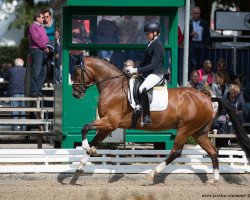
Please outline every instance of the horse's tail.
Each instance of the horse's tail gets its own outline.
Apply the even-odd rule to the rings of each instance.
[[[223,107],[225,109],[229,116],[230,120],[232,123],[233,124],[236,135],[237,140],[239,144],[243,150],[245,152],[248,159],[250,162],[250,140],[247,134],[247,132],[245,128],[242,125],[236,113],[235,109],[234,109],[225,101],[223,99],[211,97],[212,102],[218,102],[219,104],[218,112],[219,110],[219,112],[223,109],[220,107]]]

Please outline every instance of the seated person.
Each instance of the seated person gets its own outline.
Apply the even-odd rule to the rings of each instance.
[[[210,60],[205,60],[203,63],[203,68],[198,70],[199,76],[199,81],[203,81],[205,85],[206,84],[209,84],[211,86],[214,80],[214,73],[212,71],[212,64]]]
[[[193,70],[191,74],[191,77],[187,84],[187,87],[192,87],[198,90],[200,90],[204,87],[204,83],[203,81],[199,81],[199,74],[197,70]]]
[[[229,91],[231,86],[228,82],[227,77],[223,72],[220,71],[215,73],[215,77],[214,81],[215,81],[212,85],[212,90],[215,96],[216,97],[221,98],[225,97],[228,92]]]
[[[200,90],[200,91],[210,97],[211,98],[216,96],[214,95],[212,90],[210,86],[209,85],[202,87]],[[213,109],[214,113],[213,111],[213,117],[215,117],[217,113],[219,105],[218,102],[212,102]]]
[[[228,92],[223,99],[229,103],[232,107],[234,109],[235,109],[239,119],[242,124],[244,122],[245,102],[245,101],[238,85],[234,84],[233,84]],[[223,110],[221,114],[221,115],[214,119],[212,126],[212,129],[217,129],[219,134],[227,134],[234,133],[234,129],[230,120],[226,112]],[[231,140],[229,139],[220,138],[217,142],[221,145],[219,146],[226,146],[231,144]]]
[[[233,84],[230,89],[228,93],[226,95],[224,99],[235,109],[238,116],[242,124],[244,121],[245,105],[245,101],[243,95],[240,90],[240,87],[238,85],[234,84]]]
[[[231,84],[237,84],[241,89],[241,84],[240,80],[235,73],[236,72],[234,72],[226,67],[225,60],[222,58],[220,58],[217,62],[217,71],[221,71],[226,74],[228,81]]]

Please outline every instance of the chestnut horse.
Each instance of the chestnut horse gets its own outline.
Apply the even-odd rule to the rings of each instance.
[[[85,57],[83,62],[85,66],[79,66],[75,68],[73,83],[73,96],[76,98],[82,98],[86,90],[94,81],[100,94],[98,105],[98,113],[100,118],[86,125],[82,129],[82,147],[87,150],[88,155],[92,155],[96,153],[96,146],[104,140],[110,133],[118,128],[122,128],[127,129],[131,126],[133,110],[128,101],[128,80],[125,74],[116,68],[113,64],[102,58]],[[219,181],[219,170],[217,150],[212,144],[208,137],[208,133],[210,129],[213,119],[213,108],[211,98],[203,93],[192,88],[172,88],[168,89],[169,95],[169,101],[167,110],[159,112],[151,112],[152,124],[141,127],[139,123],[136,125],[136,129],[156,131],[174,129],[178,131],[170,154],[165,161],[161,163],[153,170],[148,173],[147,177],[152,179],[154,175],[160,173],[160,171],[175,159],[180,156],[186,140],[191,135],[207,153],[211,157],[213,168],[213,179],[208,182],[213,183]],[[242,148],[246,153],[248,158],[250,153],[250,141],[244,129],[237,120],[236,114],[223,100],[215,99],[229,111],[229,115],[232,116],[232,121],[236,128],[235,128],[239,142]],[[89,130],[95,130],[98,132],[89,145],[86,136]],[[81,161],[81,167],[86,163],[86,159]]]

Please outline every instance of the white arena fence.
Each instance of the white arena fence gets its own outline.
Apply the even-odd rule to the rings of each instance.
[[[80,160],[85,155],[85,151],[77,148],[78,149],[0,149],[0,173],[74,173],[78,167]],[[98,156],[94,157],[90,157],[87,164],[84,168],[84,173],[109,173],[113,174],[118,173],[147,173],[147,172],[165,159],[166,155],[171,152],[168,150],[97,150]],[[212,165],[211,160],[203,150],[183,150],[182,156],[174,161],[163,170],[162,173],[212,173]],[[245,154],[242,150],[220,150],[219,153],[220,173],[250,173],[250,167]],[[165,156],[160,158],[159,155]]]

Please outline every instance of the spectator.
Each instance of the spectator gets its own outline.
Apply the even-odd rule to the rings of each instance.
[[[223,72],[219,71],[215,73],[215,81],[212,85],[212,90],[213,92],[216,97],[221,98],[225,97],[228,92],[230,89],[230,85],[227,80],[227,77]]]
[[[59,30],[55,30],[55,34],[54,47],[54,58],[55,74],[55,81],[58,85],[61,81],[61,46],[60,35]]]
[[[97,40],[98,44],[116,44],[119,42],[118,35],[118,26],[115,20],[114,20],[112,16],[102,16],[102,18],[99,22],[97,28]],[[108,60],[111,58],[113,51],[109,50],[101,51],[98,52],[98,56],[99,56]]]
[[[118,69],[123,70],[124,62],[127,60],[131,60],[136,61],[137,59],[137,52],[132,50],[117,50],[115,51],[114,51],[110,59],[111,62],[115,64],[115,65]],[[128,44],[128,37],[126,36],[120,36],[120,44]]]
[[[44,27],[45,29],[50,42],[51,44],[54,40],[54,36],[55,28],[54,21],[52,17],[51,12],[48,10],[43,10],[42,12],[44,19]]]
[[[78,65],[82,66],[83,56],[84,58],[84,52],[81,50],[70,50],[69,55],[70,56],[69,59],[69,72],[71,81],[73,81],[74,71],[75,67],[74,69],[75,66],[80,66]]]
[[[46,73],[47,69],[46,66],[45,59],[44,59],[49,52],[49,48],[48,50],[47,45],[49,42],[49,40],[44,27],[43,26],[43,16],[42,12],[36,12],[34,15],[34,22],[30,25],[29,30],[29,44],[30,48],[31,66],[30,71],[31,75],[30,80],[30,89],[29,94],[32,98],[33,97],[43,96],[42,92],[42,88],[46,77]]]
[[[213,92],[210,86],[208,85],[205,86],[200,89],[200,91],[210,97],[210,98],[215,97],[216,97]],[[219,105],[218,102],[212,102],[213,109],[214,113],[213,111],[213,117],[215,117],[217,113]]]
[[[73,19],[72,22],[72,43],[79,43],[86,44],[91,43],[90,36],[90,27],[89,20]]]
[[[212,71],[212,64],[210,60],[205,60],[203,64],[203,68],[198,70],[197,71],[199,75],[199,81],[203,81],[205,85],[209,85],[211,86],[214,80],[214,73]]]
[[[54,44],[54,39],[55,28],[54,21],[52,17],[51,12],[48,10],[44,10],[42,11],[44,18],[44,26],[48,37],[51,45]],[[46,86],[50,87],[53,81],[54,77],[54,54],[51,49],[48,50],[50,50],[49,55],[51,56],[46,57],[47,72],[46,76],[45,85]]]
[[[118,21],[118,24],[119,38],[126,38],[126,43],[128,44],[132,44],[136,43],[138,35],[138,22],[132,18],[134,17],[132,16],[123,16],[123,18],[122,19]]]
[[[224,59],[222,58],[220,58],[217,62],[217,71],[221,71],[226,74],[228,80],[230,84],[237,84],[241,89],[241,83],[239,79],[235,73],[236,72],[234,72],[226,67],[226,64]]]
[[[6,96],[6,88],[7,84],[6,86],[7,83],[4,82],[4,78],[6,73],[9,69],[9,68],[13,67],[13,64],[11,63],[3,63],[0,69],[0,78],[2,78],[2,82],[4,83],[0,84],[0,96]]]
[[[232,84],[228,93],[226,94],[224,99],[235,109],[238,116],[242,124],[244,122],[245,106],[245,101],[243,96],[238,85],[234,84]]]
[[[210,37],[210,33],[209,28],[206,21],[201,19],[200,17],[201,13],[201,11],[199,7],[195,7],[192,11],[192,19],[190,20],[189,29],[189,37],[190,41],[189,50],[190,55],[189,56],[189,70],[197,69],[201,68],[202,64],[204,60],[206,44],[208,44]]]
[[[7,92],[8,96],[13,97],[24,97],[24,81],[25,77],[26,69],[23,67],[24,63],[23,59],[19,58],[17,58],[16,60],[15,58],[15,63],[13,67],[9,68],[5,76],[5,80],[10,82],[9,83],[7,88]],[[18,116],[21,116],[21,119],[25,119],[25,112],[21,111],[12,111],[13,119],[18,119]],[[10,106],[13,107],[25,107],[25,102],[23,101],[10,101]],[[15,131],[23,130],[23,131],[27,128],[24,126],[19,127],[21,126],[14,125],[13,127],[12,125],[12,130]]]
[[[204,83],[203,81],[199,81],[199,74],[197,70],[193,70],[191,74],[191,77],[189,82],[188,80],[187,87],[192,87],[198,90],[200,90],[204,87]]]
[[[226,101],[231,105],[233,109],[235,109],[241,123],[245,122],[244,121],[245,103],[245,101],[238,85],[234,84],[233,84],[228,92],[223,98]],[[214,119],[212,126],[213,129],[217,129],[219,134],[226,134],[233,133],[234,131],[234,129],[230,120],[229,119],[228,115],[225,110],[222,110],[222,111],[221,115]],[[229,145],[231,144],[231,140],[224,140],[222,139],[217,142],[221,145],[220,146],[227,144],[225,145]]]
[[[245,121],[245,117],[244,119],[245,113],[245,101],[243,95],[240,90],[240,87],[238,86],[239,85],[233,84],[230,89],[228,93],[226,95],[224,99],[224,100],[228,102],[236,112],[239,119],[241,123],[244,123]],[[227,116],[226,114],[227,119],[226,124],[227,129],[225,130],[228,131],[229,133],[233,133],[235,131],[233,126],[231,122]],[[227,143],[230,147],[231,145],[232,140],[229,139]],[[234,141],[236,142],[235,138]]]

